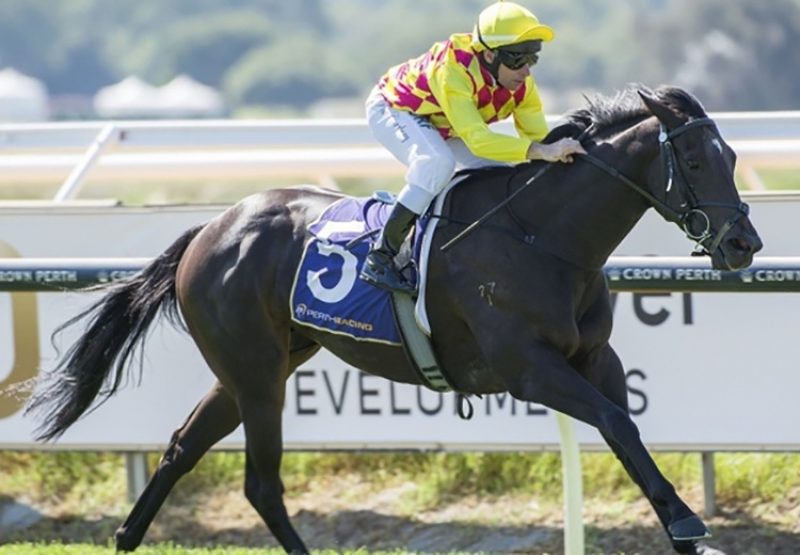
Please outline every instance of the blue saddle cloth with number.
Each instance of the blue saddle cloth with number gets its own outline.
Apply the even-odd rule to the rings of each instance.
[[[292,320],[298,324],[367,341],[379,342],[400,345],[401,339],[394,317],[390,292],[375,287],[360,279],[359,275],[370,246],[370,240],[360,241],[348,248],[347,243],[371,230],[382,228],[393,205],[374,197],[364,198],[344,198],[329,206],[318,219],[308,227],[313,238],[307,243],[295,277],[291,297]],[[416,273],[413,263],[409,271],[405,272],[409,279],[416,280]],[[421,237],[419,227],[414,237]]]

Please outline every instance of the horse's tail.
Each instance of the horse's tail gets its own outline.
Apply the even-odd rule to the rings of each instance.
[[[117,391],[136,351],[141,350],[147,330],[160,311],[171,323],[183,327],[177,304],[176,291],[176,273],[179,262],[190,243],[204,225],[199,225],[187,231],[165,251],[137,274],[125,280],[97,288],[107,291],[105,296],[85,311],[61,325],[54,335],[84,319],[89,319],[85,332],[68,351],[56,368],[44,377],[44,384],[28,403],[26,413],[33,411],[44,415],[43,422],[37,430],[37,439],[46,441],[58,438],[91,406],[96,397],[102,396],[95,409]]]

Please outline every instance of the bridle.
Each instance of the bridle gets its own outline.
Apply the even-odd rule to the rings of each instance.
[[[673,142],[675,138],[695,128],[711,126],[716,131],[716,125],[711,118],[703,117],[688,121],[675,129],[669,130],[661,123],[658,137],[660,154],[664,166],[665,184],[665,193],[669,193],[674,186],[683,202],[676,208],[658,198],[600,159],[590,154],[581,155],[580,159],[586,160],[622,182],[647,199],[654,208],[668,221],[675,223],[682,228],[687,237],[695,243],[694,255],[712,255],[739,219],[749,214],[749,205],[743,202],[731,203],[698,200],[693,185],[687,180],[680,167]],[[734,214],[714,233],[711,227],[710,218],[704,209],[709,207],[726,208],[734,210]],[[692,231],[692,222],[701,219],[700,231]]]
[[[716,130],[716,125],[711,118],[703,117],[687,121],[680,126],[669,131],[662,122],[658,137],[660,153],[659,157],[663,160],[665,179],[665,196],[674,186],[682,201],[677,208],[660,199],[602,160],[590,154],[580,154],[577,158],[587,161],[623,183],[645,198],[666,220],[677,224],[695,245],[693,255],[697,256],[712,255],[739,219],[749,214],[749,205],[743,202],[729,203],[709,201],[699,202],[693,186],[686,178],[681,170],[672,141],[677,137],[695,128],[711,126]],[[440,250],[446,251],[479,227],[517,196],[555,164],[551,163],[542,167],[519,188],[442,246]],[[714,234],[709,216],[703,209],[709,207],[728,208],[736,211]],[[692,230],[693,218],[700,218],[702,231],[697,232]],[[593,127],[589,125],[576,140],[580,142],[588,136]]]

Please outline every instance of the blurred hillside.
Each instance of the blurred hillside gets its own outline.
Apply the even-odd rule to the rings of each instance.
[[[44,82],[59,117],[79,116],[96,91],[132,75],[160,86],[183,74],[222,92],[233,116],[266,113],[304,114],[323,99],[362,98],[386,68],[418,54],[452,32],[469,31],[487,0],[293,0],[169,0],[69,0],[3,0],[0,4],[0,68],[11,67]],[[570,0],[518,0],[557,30],[556,41],[546,45],[536,75],[551,113],[581,105],[580,95],[597,91],[610,93],[630,82],[680,84],[698,95],[709,110],[800,109],[800,0]],[[330,103],[334,112],[352,110],[352,104]]]

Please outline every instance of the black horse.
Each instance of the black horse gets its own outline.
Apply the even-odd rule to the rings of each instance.
[[[663,87],[654,91],[630,88],[613,98],[597,97],[551,132],[549,141],[562,136],[580,137],[589,153],[570,165],[557,163],[544,172],[541,161],[476,172],[454,189],[439,222],[428,270],[427,301],[435,352],[456,391],[466,394],[509,392],[517,399],[545,405],[596,427],[654,508],[676,552],[700,553],[708,530],[655,465],[629,415],[623,366],[608,342],[613,322],[603,264],[650,206],[683,229],[699,251],[709,255],[714,269],[736,269],[748,266],[762,245],[734,185],[735,155],[694,97],[679,88]],[[124,282],[110,285],[101,301],[66,325],[90,316],[88,328],[28,406],[46,413],[39,439],[56,439],[88,409],[99,395],[104,400],[116,391],[152,320],[161,312],[178,324],[180,316],[218,381],[174,434],[150,482],[116,535],[118,550],[135,550],[172,487],[216,443],[243,422],[246,441],[245,495],[287,552],[306,553],[307,548],[291,524],[283,500],[284,491],[279,473],[282,454],[282,412],[287,377],[322,346],[356,368],[387,379],[414,384],[420,382],[401,347],[365,342],[296,325],[290,321],[289,297],[295,270],[309,236],[307,225],[342,194],[312,186],[268,191],[248,197],[209,222],[188,231],[140,273]],[[465,230],[462,222],[471,222],[511,198],[490,220],[443,251],[441,247]],[[481,284],[495,283],[491,303],[479,293]]]

